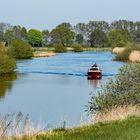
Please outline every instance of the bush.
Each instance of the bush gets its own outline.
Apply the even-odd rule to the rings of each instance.
[[[77,45],[75,45],[73,46],[74,52],[83,52],[83,47],[79,44]]]
[[[140,63],[137,63],[133,64],[127,64],[123,66],[120,70],[120,73],[117,77],[116,75],[116,80],[113,81],[112,79],[109,80],[107,84],[103,87],[102,87],[101,91],[98,92],[97,96],[93,96],[91,99],[91,100],[88,105],[88,111],[91,112],[97,110],[101,110],[110,109],[114,107],[120,106],[135,105],[140,105],[140,67]]]
[[[116,54],[116,55],[114,60],[119,61],[129,61],[129,55],[130,55],[132,51],[137,50],[135,51],[140,51],[140,44],[132,44],[128,43],[125,47],[126,47],[124,51],[122,53]]]
[[[55,46],[55,52],[59,53],[66,52],[67,52],[67,48],[62,45],[59,45]]]
[[[5,51],[0,50],[0,75],[7,74],[8,73],[12,73],[16,68],[16,63],[15,59],[14,59],[7,55]]]
[[[24,59],[31,58],[33,56],[33,52],[31,46],[23,41],[19,40],[14,40],[11,44],[11,45],[8,50],[9,54],[13,57],[17,59]]]
[[[140,51],[140,44],[135,44],[133,48],[134,50],[139,51]]]
[[[132,51],[132,48],[127,48],[121,53],[116,54],[115,59],[113,60],[120,61],[128,61],[129,60],[129,56]]]

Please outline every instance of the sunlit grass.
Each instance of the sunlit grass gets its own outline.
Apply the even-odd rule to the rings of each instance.
[[[53,131],[40,133],[28,134],[18,136],[14,137],[1,137],[0,140],[139,140],[140,138],[140,117],[138,116],[136,117],[130,117],[124,120],[116,121],[101,122],[93,125],[89,125],[77,128],[62,130]]]
[[[122,121],[109,122],[103,123],[99,123],[95,125],[92,125],[79,128],[70,129],[65,131],[56,132],[49,134],[51,133],[47,133],[43,135],[41,135],[36,137],[37,140],[46,140],[44,139],[53,140],[139,140],[140,138],[140,117],[132,117]]]

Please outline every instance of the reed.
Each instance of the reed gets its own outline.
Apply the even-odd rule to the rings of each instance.
[[[129,61],[134,62],[140,62],[140,51],[132,51],[129,56]]]
[[[114,121],[119,120],[123,120],[129,118],[127,117],[136,116],[140,116],[140,106],[137,106],[129,105],[127,106],[120,106],[114,107],[110,109],[106,109],[102,111],[97,112],[95,119],[96,123],[99,122]]]
[[[116,47],[111,51],[115,54],[119,54],[123,52],[126,48],[120,47]]]
[[[25,118],[21,112],[20,112],[16,114],[15,113],[13,114],[0,115],[0,140],[21,140],[27,137],[30,137],[31,140],[35,139],[38,134],[43,134],[44,130],[45,132],[45,127],[40,127],[36,125],[37,126],[32,126],[30,120],[29,115],[26,115]]]

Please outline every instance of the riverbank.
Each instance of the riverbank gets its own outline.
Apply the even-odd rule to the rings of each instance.
[[[112,50],[112,51],[115,55],[116,53],[115,60],[120,61],[136,62],[140,62],[140,46],[136,45],[138,46],[130,47],[117,47]]]
[[[112,48],[111,47],[103,48],[99,48],[87,47],[83,47],[83,50],[86,51],[100,52],[103,52],[101,51],[105,52],[112,51]],[[55,49],[54,47],[35,47],[37,48],[33,48],[33,50],[34,52],[39,51],[43,52],[48,51],[53,51],[54,53]],[[69,52],[73,52],[74,48],[70,47],[67,47],[67,51]]]
[[[44,47],[41,47],[37,48],[33,48],[33,56],[36,57],[48,57],[55,56],[56,55],[55,50],[55,48],[51,47],[52,48]],[[83,51],[89,52],[87,51],[92,52],[111,52],[112,50],[112,48],[94,48],[88,47],[90,48],[83,48]],[[70,47],[68,47],[67,50],[67,52],[74,52],[74,48]]]
[[[35,51],[33,54],[34,57],[49,57],[57,55],[52,51]]]
[[[95,125],[86,126],[84,127],[67,130],[63,132],[55,132],[51,134],[47,134],[40,136],[38,136],[37,140],[41,139],[45,138],[43,139],[61,140],[72,140],[70,139],[79,140],[110,140],[125,140],[123,139],[132,140],[136,140],[140,139],[140,117],[132,117],[134,118],[129,118],[123,121],[109,122],[103,123],[99,123]]]
[[[38,135],[28,136],[20,138],[14,138],[14,140],[63,140],[85,140],[124,140],[124,139],[131,140],[139,140],[140,138],[140,116],[138,117],[130,117],[122,121],[113,121],[101,123],[98,123],[94,125],[89,125],[77,128],[63,130],[59,129],[49,132]]]

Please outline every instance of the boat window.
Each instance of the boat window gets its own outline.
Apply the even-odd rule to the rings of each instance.
[[[89,70],[98,70],[98,68],[92,68]]]

